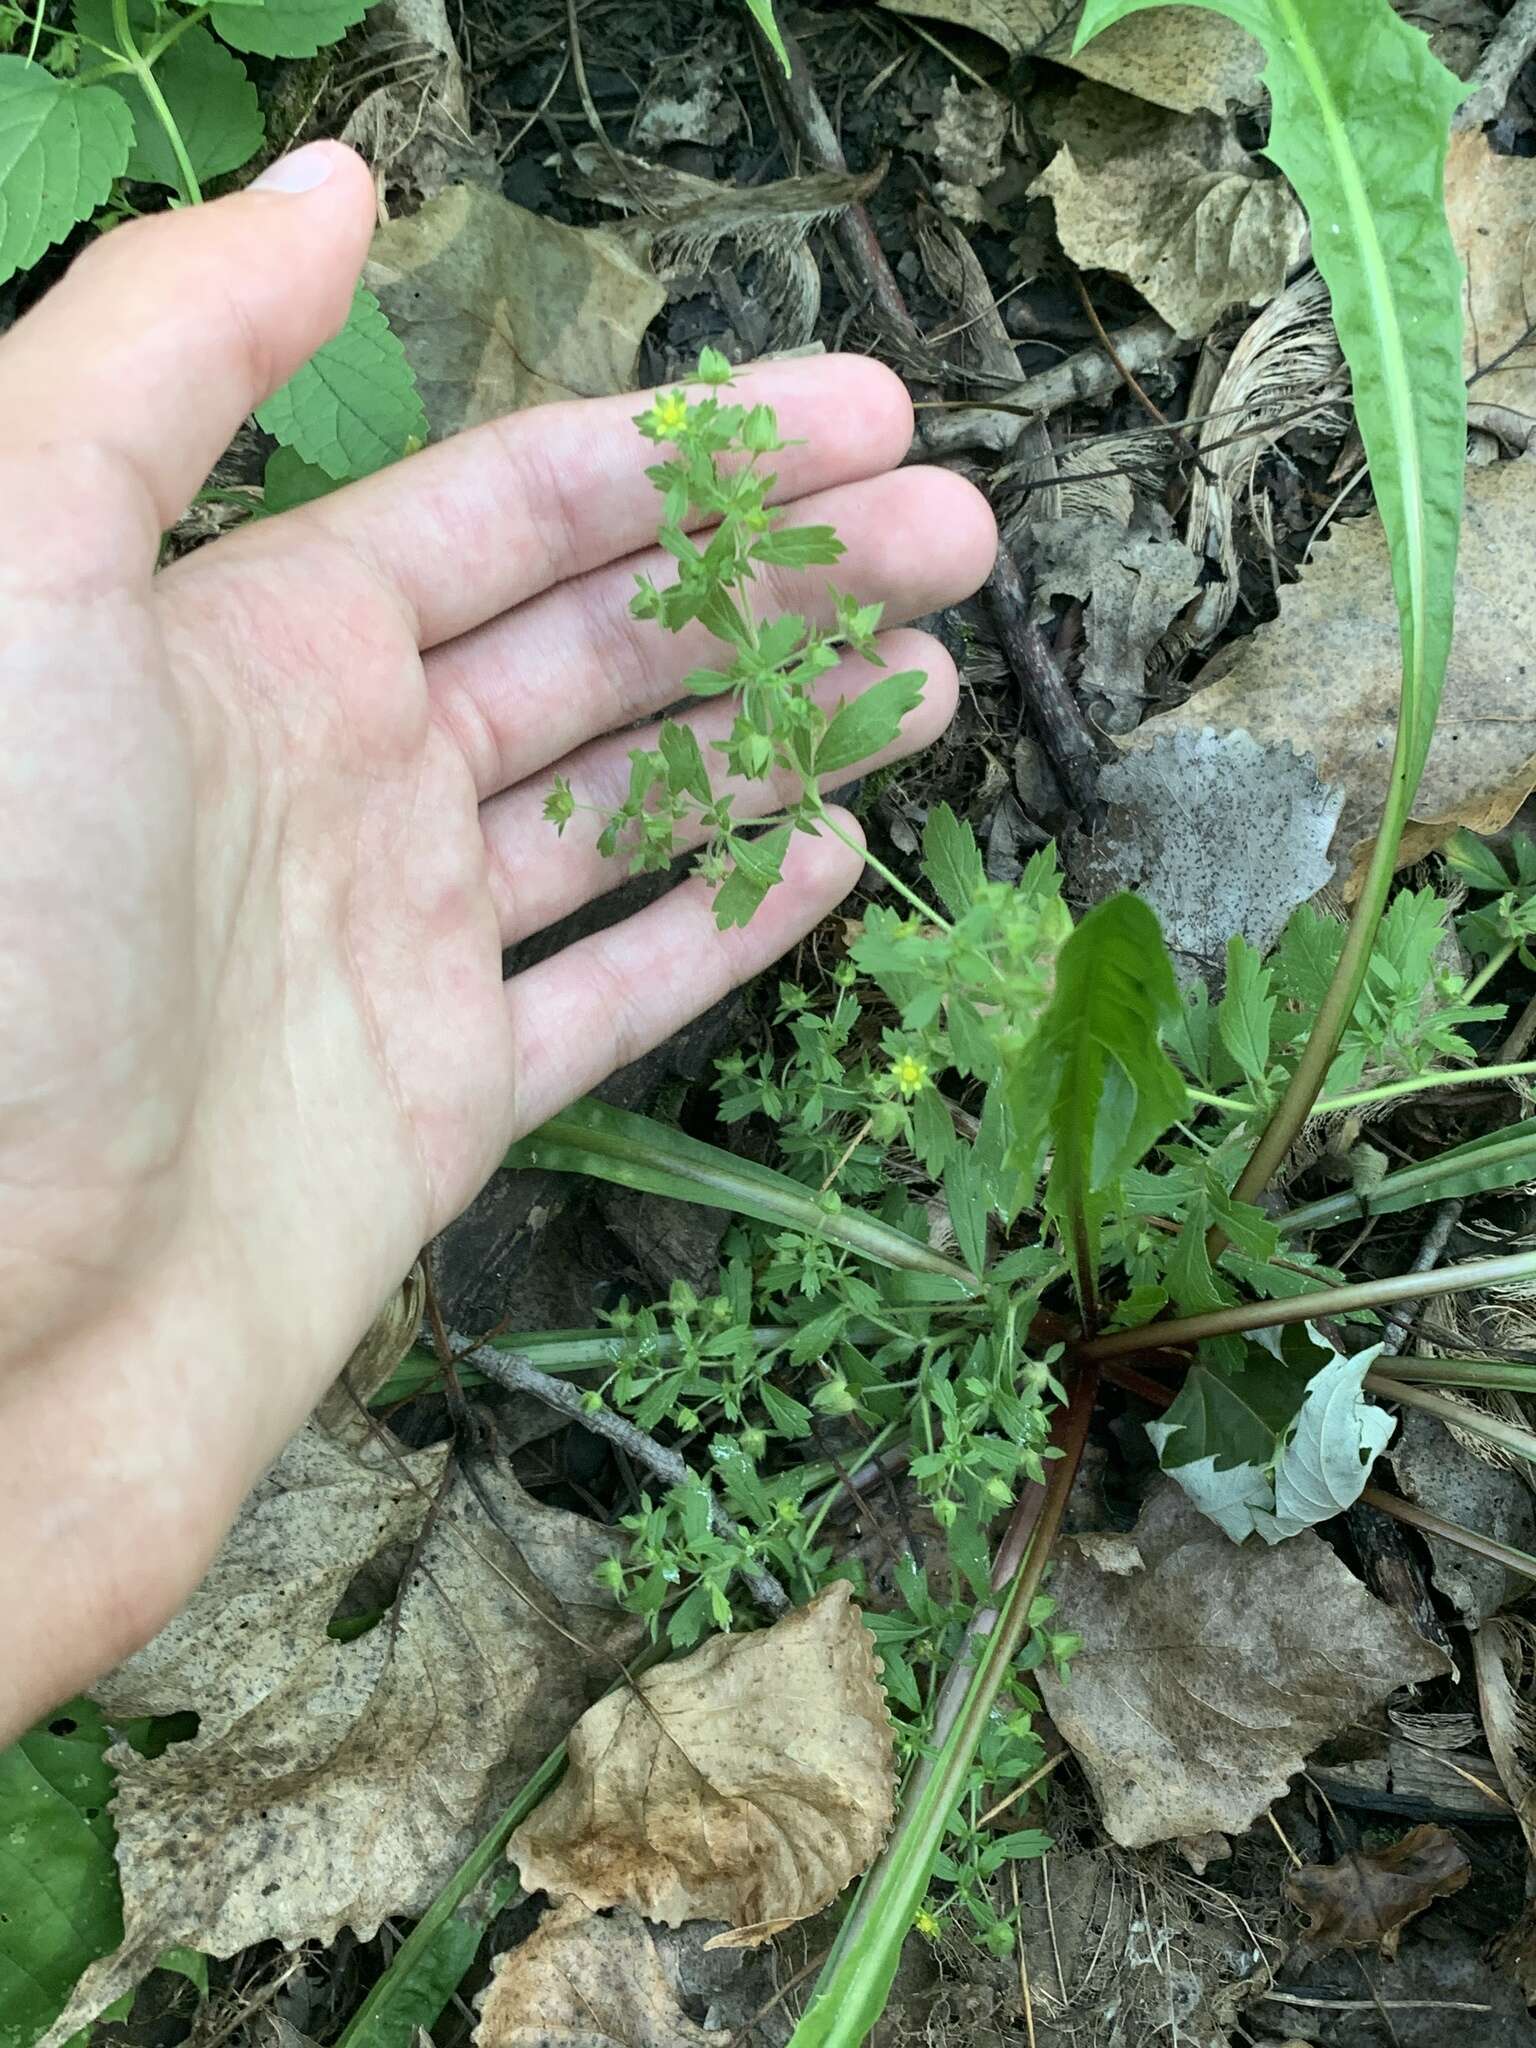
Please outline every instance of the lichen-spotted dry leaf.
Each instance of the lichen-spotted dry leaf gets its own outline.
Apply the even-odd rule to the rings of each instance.
[[[199,1590],[176,1620],[95,1689],[111,1720],[196,1708],[199,1734],[151,1761],[122,1745],[108,1753],[119,1774],[113,1807],[124,1901],[124,1945],[88,1971],[46,2042],[61,2043],[143,1975],[163,1950],[178,1943],[221,1957],[266,1940],[330,1942],[344,1925],[368,1939],[386,1915],[420,1915],[520,1782],[613,1675],[619,1619],[592,1586],[610,1539],[583,1518],[540,1506],[508,1476],[485,1471],[482,1482],[511,1538],[498,1534],[462,1480],[450,1484],[418,1553],[412,1552],[443,1481],[445,1446],[405,1455],[378,1438],[359,1451],[308,1424],[254,1491]],[[370,1571],[381,1576],[380,1605],[409,1564],[396,1613],[349,1642],[332,1639],[326,1628],[350,1584]]]
[[[1065,1540],[1050,1585],[1064,1623],[1084,1638],[1066,1683],[1042,1667],[1035,1677],[1053,1721],[1086,1770],[1110,1837],[1127,1848],[1207,1832],[1241,1833],[1280,1795],[1313,1748],[1402,1685],[1442,1674],[1449,1666],[1398,1611],[1374,1599],[1321,1539],[1310,1530],[1273,1549],[1233,1544],[1168,1480],[1151,1494],[1132,1535],[1083,1546]],[[1106,1562],[1107,1541],[1122,1553]]]
[[[843,1582],[762,1633],[718,1636],[688,1658],[651,1671],[589,1710],[569,1737],[569,1770],[559,1787],[514,1835],[508,1848],[527,1889],[575,1897],[593,1911],[622,1904],[670,1927],[695,1918],[723,1921],[749,1944],[822,1909],[874,1858],[892,1821],[894,1785],[892,1738],[872,1644]]]
[[[1468,425],[1485,427],[1516,452],[1528,449],[1536,435],[1536,343],[1529,332],[1536,315],[1536,160],[1495,153],[1481,128],[1452,134],[1445,172],[1446,211],[1456,249],[1466,268],[1464,291],[1464,367],[1469,378]]]
[[[1146,721],[1130,743],[1134,749],[1181,731],[1244,729],[1264,746],[1283,741],[1314,758],[1322,781],[1346,791],[1331,850],[1339,878],[1352,895],[1369,855],[1387,788],[1401,680],[1399,629],[1383,529],[1375,514],[1334,527],[1300,582],[1283,592],[1279,617],[1222,650],[1202,671],[1186,704]],[[1484,835],[1505,826],[1536,782],[1536,576],[1536,455],[1469,471],[1456,585],[1455,631],[1444,695],[1430,753],[1398,858],[1406,866],[1446,842],[1460,824]]]
[[[1164,732],[1149,746],[1135,748],[1102,770],[1099,792],[1109,806],[1106,822],[1088,849],[1084,870],[1095,896],[1130,888],[1145,898],[1157,913],[1182,978],[1211,977],[1223,972],[1228,938],[1237,933],[1263,953],[1276,943],[1292,911],[1330,881],[1334,871],[1328,852],[1343,799],[1343,790],[1324,788],[1312,762],[1283,741],[1261,746],[1243,730],[1218,734],[1209,730]]]
[[[1030,190],[1052,199],[1061,244],[1078,265],[1122,274],[1181,336],[1204,337],[1233,308],[1265,304],[1280,292],[1307,243],[1307,221],[1288,183],[1241,148],[1228,121],[1208,113],[1183,115],[1149,107],[1126,94],[1092,83],[1078,90],[1066,115],[1063,146]]]
[[[1385,1849],[1350,1854],[1331,1865],[1307,1865],[1287,1875],[1285,1892],[1309,1917],[1307,1939],[1317,1952],[1376,1947],[1388,1958],[1395,1955],[1403,1926],[1437,1899],[1459,1891],[1468,1881],[1472,1867],[1464,1849],[1444,1827],[1422,1824]]]
[[[474,2048],[729,2048],[730,2033],[697,2025],[680,2012],[676,1990],[643,1919],[624,1908],[599,1919],[574,1900],[550,1914],[521,1946],[496,1958],[492,1980],[481,2000]]]
[[[375,237],[364,276],[405,347],[436,439],[519,408],[570,397],[603,395],[633,388],[641,336],[665,300],[664,290],[625,242],[604,230],[571,228],[528,212],[480,186],[456,185],[411,215],[390,222]]]
[[[989,38],[1015,57],[1039,54],[1095,80],[1181,113],[1254,106],[1260,98],[1264,54],[1258,42],[1226,18],[1197,7],[1173,6],[1117,22],[1074,54],[1073,45],[1082,7],[1062,0],[878,0],[888,11],[962,26]]]

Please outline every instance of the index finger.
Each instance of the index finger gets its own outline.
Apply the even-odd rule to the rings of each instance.
[[[659,459],[658,449],[635,429],[633,417],[651,403],[651,393],[548,404],[487,422],[287,517],[321,524],[368,560],[413,613],[423,650],[459,635],[555,584],[634,552],[655,536],[659,501],[645,471]],[[802,443],[777,455],[775,501],[882,473],[900,461],[911,443],[912,409],[906,390],[894,373],[863,357],[832,356],[765,365],[742,373],[732,388],[746,401],[773,405],[783,434]],[[269,540],[281,527],[264,523],[257,531]]]

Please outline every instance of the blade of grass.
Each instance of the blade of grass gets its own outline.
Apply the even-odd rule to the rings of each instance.
[[[1497,1191],[1536,1177],[1536,1117],[1387,1174],[1367,1197],[1349,1191],[1303,1205],[1276,1219],[1279,1230],[1286,1235],[1340,1221],[1353,1220],[1373,1214],[1388,1214],[1437,1200]]]
[[[1468,1360],[1411,1356],[1394,1356],[1391,1367],[1393,1378],[1413,1384],[1464,1386],[1485,1390],[1507,1389],[1515,1392],[1536,1393],[1536,1363],[1479,1359]]]
[[[1359,1498],[1403,1524],[1444,1539],[1486,1558],[1525,1578],[1536,1580],[1536,1557],[1473,1531],[1375,1487],[1367,1486]]]
[[[1425,1412],[1536,1464],[1536,1433],[1508,1421],[1401,1381],[1395,1375],[1370,1371],[1365,1378],[1365,1388],[1379,1396]]]

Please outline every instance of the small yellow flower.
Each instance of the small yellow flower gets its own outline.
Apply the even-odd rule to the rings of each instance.
[[[928,1907],[923,1906],[918,1909],[913,1922],[916,1931],[928,1940],[936,1940],[940,1933],[940,1921]]]
[[[898,1091],[903,1098],[910,1101],[918,1095],[929,1079],[929,1071],[926,1064],[907,1052],[894,1060],[891,1069],[891,1076]]]
[[[689,409],[687,399],[680,390],[658,396],[652,408],[652,422],[657,433],[661,438],[672,439],[686,426]]]

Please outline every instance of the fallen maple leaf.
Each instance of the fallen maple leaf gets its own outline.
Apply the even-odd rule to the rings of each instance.
[[[643,1919],[625,1909],[599,1919],[574,1900],[547,1916],[526,1942],[496,1958],[492,1980],[481,2001],[474,2048],[729,2048],[730,2033],[698,2026],[680,2011],[676,1992]]]
[[[1403,1926],[1437,1899],[1460,1890],[1468,1881],[1472,1865],[1450,1831],[1435,1825],[1420,1825],[1385,1849],[1350,1854],[1331,1865],[1308,1865],[1292,1872],[1285,1881],[1288,1898],[1309,1915],[1306,1937],[1320,1953],[1335,1949],[1377,1947],[1389,1958],[1395,1955]]]
[[[891,1823],[894,1792],[893,1743],[872,1643],[844,1582],[760,1634],[718,1636],[690,1657],[646,1674],[589,1710],[570,1734],[568,1775],[508,1844],[526,1889],[576,1896],[591,1911],[622,1904],[671,1927],[693,1919],[723,1920],[747,1946],[827,1905],[874,1857]]]
[[[222,1957],[265,1940],[330,1942],[344,1924],[368,1940],[386,1915],[420,1915],[516,1787],[616,1672],[615,1655],[631,1626],[596,1591],[592,1578],[612,1539],[589,1521],[536,1503],[507,1473],[485,1469],[481,1482],[509,1536],[497,1531],[461,1479],[443,1489],[447,1445],[406,1455],[346,1399],[326,1406],[348,1443],[311,1421],[253,1492],[200,1589],[167,1629],[101,1683],[95,1694],[112,1721],[196,1708],[199,1732],[151,1761],[122,1744],[107,1753],[118,1774],[113,1806],[126,1928],[122,1947],[90,1968],[41,2048],[66,2041],[177,1944]],[[395,1605],[372,1629],[346,1642],[326,1632],[340,1600],[359,1574],[398,1575],[409,1566]]]
[[[1057,1729],[1085,1767],[1109,1835],[1126,1848],[1218,1830],[1239,1835],[1280,1795],[1313,1748],[1401,1685],[1444,1673],[1447,1660],[1419,1637],[1400,1613],[1373,1598],[1321,1539],[1309,1530],[1272,1549],[1232,1544],[1169,1479],[1151,1493],[1132,1535],[1064,1541],[1050,1585],[1062,1617],[1084,1639],[1066,1683],[1042,1666],[1034,1678]]]

